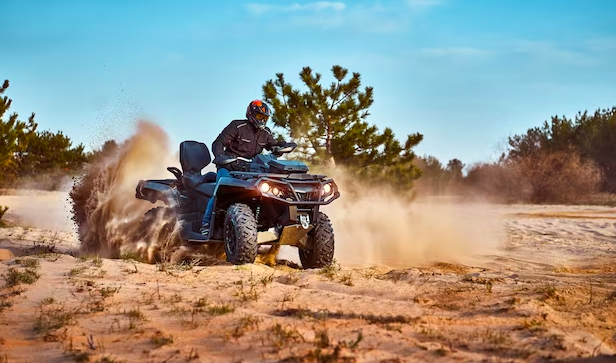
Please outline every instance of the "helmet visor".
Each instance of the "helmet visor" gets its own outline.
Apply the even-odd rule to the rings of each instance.
[[[268,121],[269,117],[265,115],[258,113],[255,115],[255,119],[261,124],[265,124]]]

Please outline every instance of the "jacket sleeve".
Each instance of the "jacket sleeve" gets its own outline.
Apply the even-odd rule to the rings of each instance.
[[[212,146],[212,151],[215,157],[222,155],[224,152],[225,148],[229,146],[231,142],[238,134],[238,129],[232,121],[228,126],[226,126],[213,143]]]
[[[266,129],[268,137],[267,138],[266,144],[264,147],[266,150],[271,151],[274,146],[278,146],[280,143],[274,139],[274,138],[269,128]]]

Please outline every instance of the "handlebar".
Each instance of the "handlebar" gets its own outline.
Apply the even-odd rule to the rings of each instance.
[[[214,165],[225,165],[229,164],[238,160],[241,160],[249,163],[252,162],[252,159],[249,159],[241,157],[232,157],[225,155],[220,155],[216,157],[215,157],[213,161]]]
[[[221,166],[229,164],[239,160],[250,163],[254,160],[250,159],[241,157],[234,157],[226,155],[220,155],[216,156],[212,162],[216,165]],[[287,143],[282,143],[273,147],[272,148],[272,154],[276,156],[280,156],[285,153],[289,153],[293,151],[297,146],[297,144],[293,142],[289,142]]]

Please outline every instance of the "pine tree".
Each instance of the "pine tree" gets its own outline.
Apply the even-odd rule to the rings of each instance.
[[[553,116],[549,122],[545,120],[541,127],[535,127],[527,130],[526,134],[516,135],[509,138],[509,150],[504,158],[515,161],[539,155],[564,152],[574,154],[579,154],[582,158],[595,162],[601,169],[605,177],[603,185],[603,191],[616,192],[616,106],[609,109],[597,110],[592,114],[579,112],[573,120],[564,117]]]
[[[465,166],[460,159],[455,158],[450,160],[449,161],[446,168],[446,169],[449,174],[450,179],[454,182],[460,182],[463,178],[463,170]]]
[[[17,113],[11,113],[6,120],[3,116],[7,115],[13,101],[5,96],[0,98],[0,171],[0,183],[6,184],[14,181],[21,177],[36,176],[48,172],[63,172],[76,169],[87,160],[83,145],[72,146],[72,141],[60,131],[55,133],[48,131],[37,132],[38,125],[34,120],[36,114],[32,113],[27,122],[20,121]],[[0,96],[9,88],[9,81],[5,80],[0,90]]]
[[[25,154],[29,140],[34,136],[37,126],[34,120],[36,114],[32,113],[27,122],[20,121],[17,113],[11,113],[5,121],[4,115],[8,113],[12,103],[12,100],[5,96],[0,98],[0,170],[3,170],[0,174],[0,182],[5,182],[13,178],[17,172],[19,167],[19,161]],[[9,86],[9,81],[5,80],[0,90],[0,95],[3,95]]]
[[[38,132],[29,140],[26,151],[26,155],[22,159],[20,171],[20,176],[33,175],[47,171],[68,170],[74,170],[86,161],[86,156],[84,152],[84,147],[81,143],[77,147],[72,147],[72,141],[60,131],[56,133],[49,131]]]
[[[409,188],[421,173],[413,163],[415,155],[412,149],[422,141],[423,135],[416,133],[408,136],[404,144],[399,143],[390,127],[380,132],[377,127],[368,123],[369,107],[374,103],[372,87],[361,88],[361,75],[355,71],[348,80],[349,70],[335,64],[331,69],[334,80],[328,87],[321,84],[322,77],[321,73],[314,73],[310,67],[304,67],[298,75],[307,89],[303,92],[295,88],[285,80],[283,73],[277,73],[275,80],[268,80],[262,87],[264,101],[272,105],[274,112],[272,119],[274,125],[283,130],[292,139],[298,143],[298,153],[300,157],[313,164],[326,164],[341,165],[355,172],[364,179],[377,181],[384,178],[403,189]]]

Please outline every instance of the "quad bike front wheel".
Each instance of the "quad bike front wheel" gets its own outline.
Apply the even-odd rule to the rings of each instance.
[[[319,212],[315,227],[308,236],[309,240],[308,247],[307,249],[299,249],[299,255],[302,267],[306,269],[321,268],[328,266],[333,262],[334,252],[334,231],[330,219],[326,214]]]
[[[230,206],[227,211],[224,224],[224,243],[227,261],[237,265],[250,263],[254,263],[258,252],[257,233],[257,222],[253,213],[249,206],[238,203]]]

